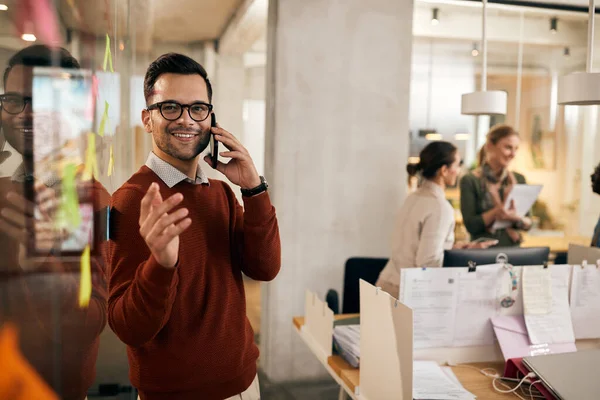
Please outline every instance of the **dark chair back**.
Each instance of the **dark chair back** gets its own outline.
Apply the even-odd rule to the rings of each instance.
[[[360,308],[359,280],[362,279],[374,285],[388,261],[387,258],[356,258],[347,259],[345,266],[342,313],[346,314],[353,313],[360,313]]]

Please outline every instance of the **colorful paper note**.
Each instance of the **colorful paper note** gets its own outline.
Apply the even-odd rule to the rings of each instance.
[[[110,177],[112,174],[114,170],[114,159],[113,150],[113,146],[111,143],[110,148],[109,159],[107,175]]]
[[[91,272],[90,251],[90,247],[88,243],[85,248],[82,254],[81,259],[80,289],[79,292],[79,306],[83,308],[88,306],[91,296]]]
[[[105,99],[104,105],[104,109],[103,116],[102,116],[98,131],[98,135],[102,137],[103,137],[107,122],[109,117],[108,116],[109,104]]]
[[[94,133],[88,133],[88,143],[86,152],[85,165],[82,180],[87,181],[92,179],[92,177],[99,176],[98,170],[98,166],[96,156],[96,139]]]
[[[106,36],[106,43],[104,59],[103,64],[103,71],[107,72],[107,65],[108,65],[110,72],[114,72],[112,61],[112,56],[110,48],[110,37],[107,33]]]
[[[0,330],[0,372],[0,399],[25,400],[31,399],[42,400],[58,400],[58,396],[54,393],[34,369],[21,354],[19,348],[17,328],[11,324],[5,324]]]
[[[79,209],[79,204],[75,178],[77,170],[77,165],[70,163],[65,165],[62,172],[62,187],[61,200],[56,220],[56,226],[59,231],[64,229],[71,230],[76,229],[81,223],[81,217]]]

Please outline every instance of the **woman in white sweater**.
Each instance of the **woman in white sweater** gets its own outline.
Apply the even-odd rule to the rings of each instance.
[[[399,297],[400,268],[417,267],[442,267],[444,250],[455,248],[485,248],[494,244],[489,242],[462,244],[454,244],[454,233],[455,221],[454,210],[445,197],[445,187],[455,186],[463,162],[454,144],[443,141],[429,143],[420,153],[420,163],[407,165],[409,175],[420,173],[422,180],[419,188],[407,197],[397,216],[392,241],[392,256],[380,275],[376,284],[395,298]]]

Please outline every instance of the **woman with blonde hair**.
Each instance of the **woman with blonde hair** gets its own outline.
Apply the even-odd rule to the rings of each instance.
[[[460,183],[461,199],[461,207],[464,223],[473,240],[483,237],[497,239],[499,246],[519,246],[522,240],[520,232],[531,229],[532,222],[529,217],[518,217],[513,203],[505,210],[505,201],[514,185],[527,183],[524,176],[510,170],[510,165],[517,153],[520,143],[520,135],[509,125],[497,125],[488,132],[486,144],[482,148],[479,155],[479,167],[471,173],[462,178]],[[510,226],[505,229],[494,229],[493,226],[496,221],[510,221]]]

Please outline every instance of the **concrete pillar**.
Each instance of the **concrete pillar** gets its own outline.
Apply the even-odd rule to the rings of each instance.
[[[261,363],[266,374],[275,381],[325,376],[325,372],[292,330],[292,316],[303,314],[305,289],[315,290],[322,298],[330,287],[341,293],[345,260],[353,256],[389,257],[393,217],[404,198],[406,190],[406,167],[409,144],[409,106],[413,2],[409,0],[345,0],[271,0],[269,4],[265,173],[271,184],[271,196],[278,213],[282,244],[282,269],[276,280],[264,286],[261,329]]]

